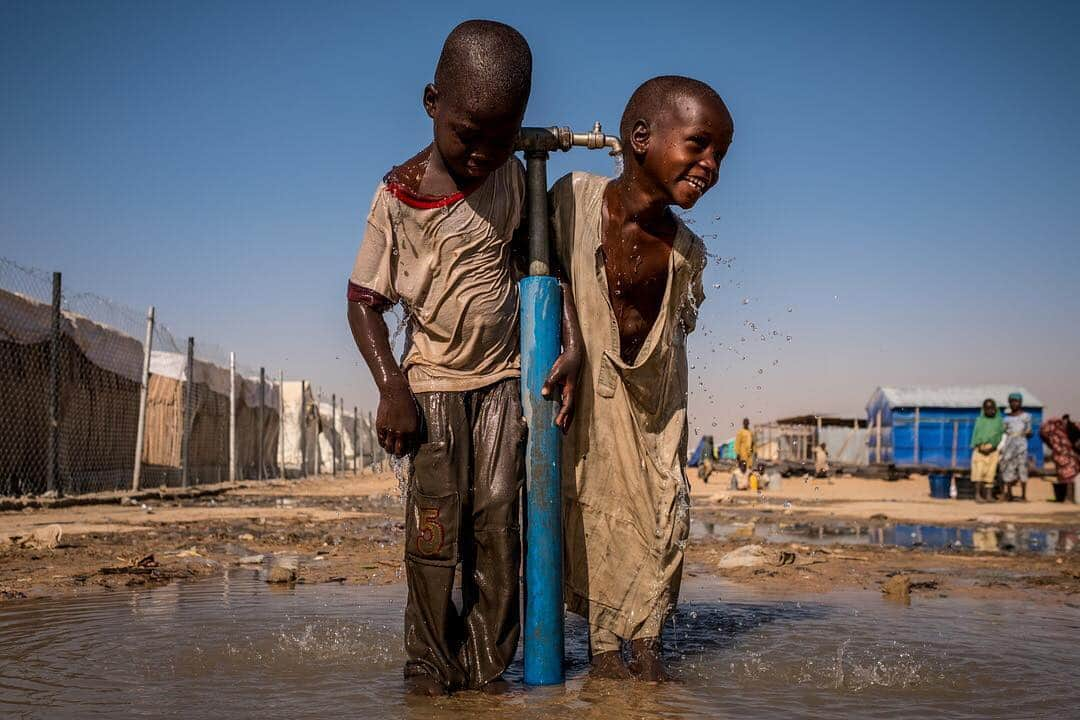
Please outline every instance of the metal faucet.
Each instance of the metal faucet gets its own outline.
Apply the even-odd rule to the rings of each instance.
[[[595,122],[592,132],[582,133],[575,133],[568,127],[523,127],[515,144],[515,150],[541,152],[568,151],[575,146],[585,147],[589,149],[601,149],[609,146],[611,155],[619,155],[623,152],[619,136],[604,134],[601,123]]]
[[[538,276],[550,274],[547,207],[547,180],[546,163],[549,153],[555,151],[568,151],[575,146],[597,149],[610,148],[610,156],[621,156],[622,146],[618,136],[604,134],[600,123],[596,122],[591,132],[575,133],[568,127],[522,127],[515,144],[515,150],[524,151],[526,162],[526,178],[529,215],[529,275]]]

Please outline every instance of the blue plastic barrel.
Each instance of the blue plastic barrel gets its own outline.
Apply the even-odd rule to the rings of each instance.
[[[930,493],[932,498],[943,499],[950,499],[951,477],[951,473],[932,473],[929,475]]]

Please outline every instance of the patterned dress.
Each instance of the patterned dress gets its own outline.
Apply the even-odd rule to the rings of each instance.
[[[1005,439],[1001,452],[999,467],[1002,480],[1005,484],[1017,482],[1028,482],[1028,463],[1027,458],[1028,442],[1027,435],[1032,429],[1032,417],[1026,412],[1022,411],[1016,415],[1005,413],[1003,419],[1005,426]]]
[[[1040,430],[1040,436],[1044,443],[1050,447],[1055,465],[1058,481],[1062,483],[1076,482],[1080,477],[1080,456],[1069,441],[1065,422],[1060,419],[1045,420]]]

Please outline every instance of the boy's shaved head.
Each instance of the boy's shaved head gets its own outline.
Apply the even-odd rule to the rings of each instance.
[[[683,76],[670,75],[656,77],[646,81],[637,88],[628,101],[620,123],[620,134],[625,144],[630,137],[635,123],[639,120],[643,120],[651,127],[667,112],[675,101],[688,96],[708,102],[715,102],[730,119],[730,115],[723,101],[715,90],[703,82]]]
[[[469,20],[460,24],[451,31],[444,44],[435,73],[434,83],[441,93],[458,98],[469,96],[480,102],[489,103],[524,105],[528,98],[531,87],[532,55],[526,40],[518,31],[506,24],[487,20]]]

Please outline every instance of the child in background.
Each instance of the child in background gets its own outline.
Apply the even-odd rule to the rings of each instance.
[[[972,451],[971,464],[971,479],[975,487],[975,502],[992,500],[991,492],[996,476],[1000,453],[998,448],[1004,434],[1005,428],[995,401],[991,398],[986,398],[983,403],[982,412],[976,420],[970,443]]]
[[[731,479],[731,490],[745,490],[749,488],[749,472],[745,460],[738,459],[736,469],[732,472]]]
[[[445,42],[432,84],[425,86],[423,104],[434,125],[434,142],[388,174],[377,188],[348,288],[348,313],[351,331],[381,393],[376,426],[379,444],[397,456],[415,452],[406,496],[405,559],[408,595],[405,617],[406,680],[412,692],[435,695],[462,688],[503,690],[501,675],[514,657],[519,637],[519,495],[522,481],[524,428],[519,383],[518,292],[511,244],[521,219],[524,199],[523,169],[512,153],[530,91],[532,59],[527,42],[515,29],[500,23],[476,20],[456,26]],[[404,305],[410,325],[402,367],[394,359],[382,313],[399,301]],[[563,385],[562,408],[556,420],[565,430],[572,404],[576,362],[564,353],[549,377],[549,386]],[[459,614],[451,597],[457,564],[461,565],[462,608]]]
[[[569,607],[589,620],[592,672],[598,676],[663,680],[660,637],[663,622],[677,601],[689,524],[689,487],[685,471],[687,435],[687,374],[686,337],[695,327],[698,307],[703,300],[702,273],[706,263],[705,244],[670,211],[671,204],[690,209],[714,183],[733,135],[732,119],[720,97],[703,82],[667,75],[645,82],[629,99],[621,123],[625,171],[615,180],[579,172],[561,178],[552,188],[553,235],[557,256],[570,278],[585,346],[579,413],[563,448],[566,596]],[[620,650],[628,642],[632,661],[625,666]]]

